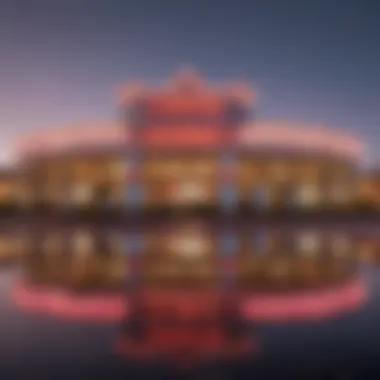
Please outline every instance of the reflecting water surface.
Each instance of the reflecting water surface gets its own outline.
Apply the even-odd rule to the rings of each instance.
[[[131,297],[130,287],[139,282],[154,290],[152,294],[166,294],[171,289],[226,289],[242,304],[241,311],[250,301],[253,312],[244,314],[244,319],[249,319],[247,332],[257,344],[258,350],[253,350],[250,358],[206,367],[210,374],[217,368],[225,378],[279,375],[283,378],[309,378],[320,374],[336,378],[348,374],[355,376],[363,371],[370,371],[380,347],[380,330],[377,326],[380,316],[380,268],[361,263],[363,243],[375,258],[378,249],[376,241],[377,231],[364,228],[349,232],[343,228],[316,229],[306,228],[290,230],[285,228],[259,229],[248,226],[200,226],[193,223],[184,229],[165,226],[161,230],[114,228],[103,231],[104,243],[90,242],[82,245],[77,254],[70,247],[76,231],[83,231],[83,226],[66,228],[60,255],[58,240],[63,229],[59,228],[38,235],[31,233],[28,238],[41,243],[31,244],[21,264],[3,268],[0,276],[1,334],[0,347],[4,360],[0,373],[5,378],[109,378],[111,373],[113,378],[164,378],[177,375],[157,363],[151,366],[137,365],[134,360],[118,353],[116,347],[124,333],[125,315],[120,314],[106,321],[93,318],[71,318],[67,314],[46,312],[47,309],[32,310],[21,306],[13,296],[19,283],[27,284],[40,292],[55,291],[49,300],[56,300],[54,295],[66,293],[66,304],[88,302],[88,297],[123,300],[122,310],[130,311]],[[327,314],[311,317],[310,309],[322,309],[327,304],[320,299],[341,300],[341,292],[333,298],[331,291],[347,289],[347,284],[359,281],[366,290],[364,295]],[[309,299],[309,315],[292,308],[293,314],[282,314],[280,318],[269,318],[269,309],[277,313],[284,304],[289,308],[290,300],[302,296],[302,305]],[[257,318],[258,297],[272,303],[264,318]],[[105,271],[87,270],[96,261],[92,258],[104,260],[100,266]],[[58,266],[65,268],[66,278],[58,278],[62,270],[55,272]],[[72,273],[77,273],[76,282],[70,281]],[[58,238],[49,241],[50,232]],[[58,260],[55,265],[51,265],[51,260]],[[93,235],[98,238],[101,234],[97,232]],[[277,303],[273,306],[274,296]]]

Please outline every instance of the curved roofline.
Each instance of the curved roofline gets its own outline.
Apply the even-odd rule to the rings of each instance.
[[[347,136],[355,138],[364,142],[364,139],[359,136],[356,132],[352,131],[345,130],[344,127],[339,126],[330,124],[298,120],[297,121],[276,119],[257,119],[251,121],[247,123],[247,127],[252,126],[252,127],[263,126],[267,126],[271,125],[279,127],[291,127],[312,130],[310,129],[317,130],[323,132],[333,132],[340,133]]]
[[[244,149],[269,148],[273,149],[282,148],[301,152],[307,150],[330,154],[334,154],[346,156],[361,160],[366,149],[366,144],[360,139],[348,132],[331,128],[323,124],[268,120],[251,121],[242,126],[238,133],[236,143]],[[24,154],[52,154],[72,149],[88,149],[105,146],[123,146],[127,147],[130,142],[127,126],[120,121],[113,121],[83,122],[73,123],[28,134],[16,143],[16,156]],[[201,143],[197,134],[197,142],[211,147],[220,143],[209,141]],[[190,145],[195,144],[195,139],[194,142],[189,141]],[[161,141],[160,146],[166,143]],[[173,147],[173,141],[169,144]]]

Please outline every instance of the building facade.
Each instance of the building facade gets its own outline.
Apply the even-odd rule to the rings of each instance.
[[[194,72],[184,71],[159,89],[133,85],[123,87],[118,99],[122,117],[120,121],[113,123],[93,123],[63,127],[25,137],[17,147],[23,174],[23,188],[29,196],[24,203],[62,210],[86,208],[99,211],[109,209],[144,211],[162,208],[184,208],[205,207],[213,210],[233,212],[240,209],[262,210],[303,210],[348,209],[356,203],[359,173],[358,167],[364,147],[363,143],[356,138],[343,133],[319,127],[299,124],[255,120],[252,116],[254,92],[242,84],[215,85],[207,83]]]

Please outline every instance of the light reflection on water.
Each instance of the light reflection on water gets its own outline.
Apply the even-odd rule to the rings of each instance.
[[[8,378],[19,378],[26,375],[33,378],[74,378],[85,375],[100,378],[110,372],[116,371],[120,377],[130,375],[128,365],[111,352],[119,328],[117,324],[105,325],[65,322],[46,316],[24,315],[7,302],[7,293],[13,280],[17,277],[17,272],[1,274],[1,306],[0,330],[1,334],[0,347],[5,365],[1,367],[0,374],[4,371]],[[342,368],[348,363],[354,364],[358,361],[368,361],[374,358],[380,347],[380,331],[377,327],[380,316],[379,296],[374,293],[365,309],[326,321],[291,324],[262,325],[257,328],[263,352],[257,357],[251,358],[257,367],[257,361],[262,362],[261,366],[270,365],[275,361],[277,366],[293,366],[299,364],[320,367],[332,363],[339,363]],[[380,288],[380,274],[379,270],[365,269],[372,291]]]
[[[114,360],[110,351],[118,325],[103,325],[99,326],[95,324],[66,322],[46,316],[29,314],[25,315],[13,307],[7,298],[7,293],[13,280],[19,275],[16,271],[11,273],[1,273],[1,322],[0,327],[1,335],[0,346],[4,361],[7,365],[7,370],[14,374],[14,378],[27,375],[36,378],[56,378],[60,376],[67,375],[72,371],[96,374],[104,365],[111,369]]]
[[[111,372],[113,378],[123,378],[132,376],[131,368],[124,360],[113,353],[112,349],[119,332],[118,323],[108,324],[83,323],[64,321],[42,315],[27,315],[16,309],[8,299],[12,283],[20,277],[20,270],[3,268],[0,277],[0,351],[2,355],[2,365],[0,371],[0,378],[38,378],[42,379],[109,378]],[[378,326],[380,319],[380,270],[364,266],[360,270],[365,278],[370,292],[370,298],[364,308],[326,320],[317,322],[264,324],[255,327],[258,333],[262,350],[259,356],[252,357],[252,362],[244,365],[244,370],[248,377],[257,371],[272,371],[274,366],[279,372],[281,368],[304,368],[305,374],[312,368],[319,369],[327,367],[332,368],[337,366],[341,368],[366,366],[376,359],[376,353],[380,351],[380,330]]]

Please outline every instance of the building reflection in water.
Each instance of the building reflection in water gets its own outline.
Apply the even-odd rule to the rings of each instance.
[[[38,284],[58,285],[74,291],[84,291],[88,289],[93,290],[99,288],[103,291],[107,290],[120,289],[124,282],[126,268],[124,264],[125,256],[122,236],[116,232],[104,231],[98,231],[87,226],[73,229],[43,231],[34,235],[33,250],[24,272],[29,281]]]
[[[376,248],[375,243],[367,238],[337,231],[306,228],[260,228],[247,225],[235,227],[198,222],[167,223],[155,228],[103,228],[87,225],[38,229],[21,239],[17,236],[0,234],[8,237],[4,241],[4,255],[17,240],[18,256],[23,249],[25,260],[23,283],[34,289],[54,289],[61,294],[81,295],[100,294],[104,297],[122,293],[125,286],[140,282],[148,286],[185,288],[190,287],[228,289],[243,298],[258,298],[294,294],[298,294],[300,290],[315,294],[342,288],[342,283],[348,288],[359,281],[357,277],[357,262],[370,252],[375,256]]]
[[[120,319],[123,312],[124,301],[122,296],[125,282],[128,276],[128,260],[124,248],[124,235],[115,230],[100,230],[88,225],[72,227],[58,227],[40,228],[30,231],[30,246],[29,253],[25,260],[22,279],[15,285],[13,294],[17,303],[23,308],[30,311],[50,313],[61,317],[75,319],[112,321]]]
[[[0,224],[0,265],[16,264],[20,264],[27,257],[29,253],[30,235],[27,228],[24,228],[20,225],[15,227],[12,222],[5,222],[5,224]]]
[[[52,226],[21,232],[28,248],[24,253],[23,274],[13,289],[13,299],[21,310],[37,313],[49,313],[55,317],[86,321],[99,321],[122,324],[116,341],[117,353],[131,360],[144,358],[149,361],[160,356],[184,364],[202,363],[211,360],[252,356],[262,351],[255,327],[258,323],[324,319],[360,308],[367,298],[365,286],[357,271],[360,250],[366,237],[362,234],[344,233],[344,229],[281,226],[263,227],[248,225],[220,224],[195,220],[180,223],[176,221],[163,223],[158,227],[146,226],[101,227],[87,224],[67,226]]]
[[[156,362],[166,363],[183,368],[196,367],[207,365],[217,362],[224,362],[252,358],[258,348],[257,336],[251,334],[251,329],[241,312],[235,298],[231,299],[231,295],[208,288],[186,289],[178,289],[162,288],[155,286],[135,294],[129,304],[129,313],[123,322],[120,335],[117,341],[117,352],[126,358],[146,365]]]
[[[376,228],[374,231],[373,229],[367,229],[361,232],[360,236],[358,240],[358,246],[357,251],[359,260],[363,263],[378,266],[380,262],[380,235]]]

